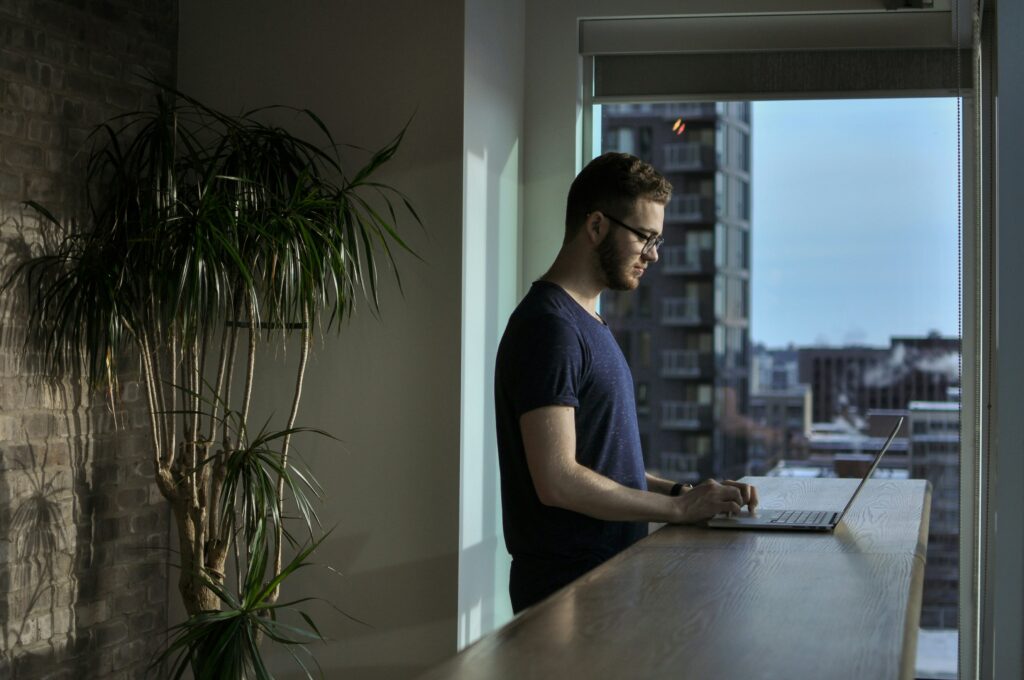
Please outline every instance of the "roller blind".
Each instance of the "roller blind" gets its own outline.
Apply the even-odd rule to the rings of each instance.
[[[954,96],[957,92],[956,51],[947,49],[919,49],[915,50],[855,50],[619,55],[598,56],[594,58],[594,103],[668,99],[703,101],[708,100],[795,99],[810,97],[820,98],[823,93],[838,97],[919,96]],[[961,50],[961,89],[969,89],[972,70],[970,52]]]
[[[758,99],[792,99],[828,93],[832,96],[948,96],[957,92],[958,68],[953,21],[950,11],[850,12],[585,19],[580,22],[580,53],[594,60],[594,102],[657,100],[666,98],[699,100]],[[970,87],[971,54],[961,35],[959,74],[961,91]]]

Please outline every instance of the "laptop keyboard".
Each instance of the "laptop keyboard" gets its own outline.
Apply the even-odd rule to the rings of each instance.
[[[771,523],[780,524],[796,525],[815,524],[823,524],[832,513],[828,511],[808,511],[792,510],[783,512],[771,520]]]

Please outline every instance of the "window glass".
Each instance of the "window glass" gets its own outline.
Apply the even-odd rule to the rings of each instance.
[[[643,390],[651,415],[640,423],[649,463],[675,475],[730,477],[785,474],[837,476],[836,446],[854,450],[872,447],[893,412],[906,416],[909,426],[885,460],[885,475],[930,480],[934,492],[920,626],[943,651],[940,673],[956,673],[959,504],[959,366],[956,111],[954,99],[904,99],[646,104],[644,111],[621,106],[600,107],[601,148],[647,153],[675,187],[663,230],[667,243],[683,249],[649,267],[638,291],[602,297],[602,312],[621,340],[626,330],[637,346],[623,345],[636,375],[644,371]],[[670,127],[681,116],[687,124],[681,135]],[[632,130],[650,130],[642,140]]]

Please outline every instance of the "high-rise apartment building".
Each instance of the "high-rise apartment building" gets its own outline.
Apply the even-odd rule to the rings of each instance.
[[[665,212],[664,246],[659,253],[659,262],[648,269],[637,292],[604,294],[600,309],[619,341],[633,371],[644,452],[648,467],[676,480],[693,480],[709,476],[738,476],[746,473],[749,388],[750,104],[745,102],[611,105],[602,108],[602,149],[632,153],[651,163],[667,177],[675,189]]]

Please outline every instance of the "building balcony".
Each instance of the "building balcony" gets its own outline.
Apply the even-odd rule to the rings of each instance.
[[[671,326],[692,326],[701,325],[705,320],[704,310],[699,300],[691,297],[675,297],[662,299],[662,305],[661,324]]]
[[[679,452],[660,452],[658,460],[658,471],[664,477],[682,482],[690,482],[695,483],[699,481],[699,455]]]
[[[710,222],[715,220],[714,199],[697,194],[680,194],[672,197],[666,207],[665,214],[665,220],[669,222],[693,223],[702,222]]]
[[[697,142],[683,142],[674,144],[668,144],[663,147],[663,159],[662,170],[666,172],[674,172],[704,170],[715,170],[717,162],[717,156],[714,146]]]
[[[699,378],[703,376],[710,376],[713,372],[713,356],[709,353],[692,350],[663,350],[660,372],[661,378]]]
[[[714,270],[714,254],[712,249],[689,246],[671,246],[665,248],[659,255],[658,267],[664,274],[694,274],[709,273]]]
[[[711,423],[711,406],[687,401],[666,401],[661,402],[662,413],[661,424],[662,429],[679,430],[698,430],[710,428]]]

